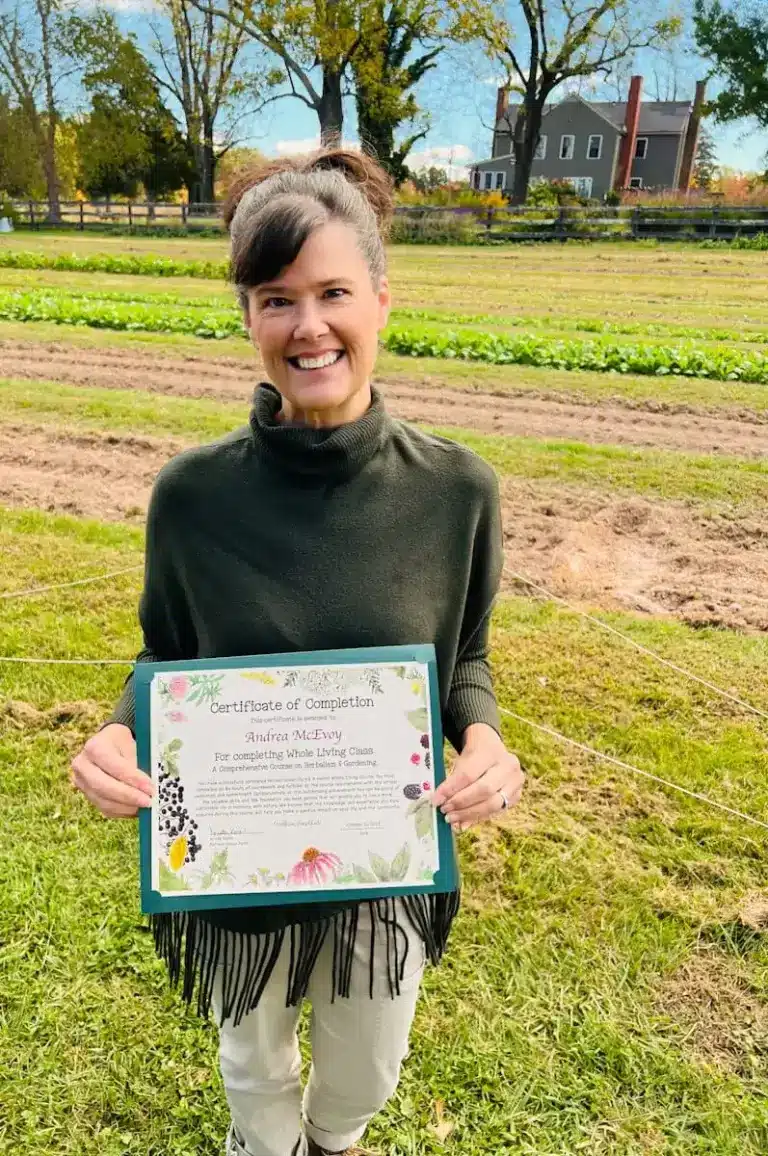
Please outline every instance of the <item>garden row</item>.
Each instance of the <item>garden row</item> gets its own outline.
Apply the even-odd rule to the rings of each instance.
[[[382,344],[391,352],[404,356],[475,361],[491,364],[516,364],[553,367],[558,369],[660,375],[677,375],[768,384],[768,355],[736,349],[622,344],[606,341],[561,340],[529,334],[516,336],[392,325],[383,335]],[[219,340],[243,333],[241,318],[234,309],[212,311],[132,302],[113,302],[39,292],[0,292],[0,320],[41,322],[115,330],[183,334]]]
[[[430,323],[440,325],[477,326],[497,330],[514,328],[572,330],[599,335],[675,338],[714,342],[758,344],[768,344],[768,330],[624,321],[614,322],[592,317],[480,314],[410,308],[395,308],[390,315],[394,321]],[[215,329],[223,336],[240,330],[240,311],[233,298],[230,304],[224,296],[194,297],[168,292],[143,292],[46,288],[42,290],[0,290],[0,299],[10,304],[16,297],[43,299],[47,302],[59,301],[62,312],[66,313],[72,303],[97,303],[170,310],[203,311],[216,315]],[[173,332],[195,332],[191,319]],[[216,336],[205,332],[203,336]]]

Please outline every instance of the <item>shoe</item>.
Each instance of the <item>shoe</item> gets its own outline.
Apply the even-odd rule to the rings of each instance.
[[[308,1149],[308,1156],[376,1156],[376,1154],[367,1149],[355,1146],[336,1153],[331,1152],[318,1146],[311,1138],[307,1137]]]
[[[226,1139],[225,1148],[225,1156],[242,1156],[244,1148],[236,1132],[233,1124],[230,1124]]]
[[[227,1135],[225,1151],[225,1156],[242,1156],[245,1152],[245,1147],[244,1143],[237,1133],[233,1124],[231,1124]],[[302,1144],[302,1138],[300,1137],[292,1151],[291,1156],[298,1156],[301,1150]]]

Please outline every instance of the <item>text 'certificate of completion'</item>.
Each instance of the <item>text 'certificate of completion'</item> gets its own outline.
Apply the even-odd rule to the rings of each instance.
[[[152,775],[156,788],[153,803],[141,816],[142,897],[144,910],[153,911],[290,903],[452,889],[456,882],[453,845],[449,827],[430,802],[431,793],[444,776],[434,648],[421,646],[176,663],[136,665],[139,764]]]

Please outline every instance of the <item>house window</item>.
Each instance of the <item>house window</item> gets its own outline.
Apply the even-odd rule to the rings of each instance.
[[[593,181],[593,177],[569,177],[568,180],[578,195],[586,197],[591,197],[592,193]]]
[[[598,160],[602,158],[603,136],[599,134],[589,135],[587,155],[587,158],[591,160]]]
[[[636,141],[635,154],[635,159],[643,160],[646,159],[648,148],[648,137],[638,137]]]
[[[630,180],[629,187],[633,189],[642,189],[644,186],[642,177],[631,177]]]
[[[547,135],[540,135],[534,154],[534,160],[542,160],[546,159],[547,145]]]
[[[502,171],[503,172],[495,172],[495,188],[498,190],[504,190],[506,186],[506,173]]]
[[[485,190],[491,190],[493,187],[493,172],[488,171],[484,173],[484,184],[483,186]]]
[[[479,170],[475,170],[473,174],[473,185],[474,189],[479,190],[481,183],[481,174]]]
[[[575,135],[566,134],[561,137],[559,158],[562,160],[572,160],[574,156],[575,144]]]

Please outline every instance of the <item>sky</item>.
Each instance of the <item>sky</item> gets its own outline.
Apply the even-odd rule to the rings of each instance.
[[[498,77],[478,49],[447,49],[438,60],[438,66],[423,79],[416,96],[429,122],[429,133],[411,152],[408,163],[414,169],[434,165],[446,169],[454,179],[466,175],[468,165],[489,156]],[[310,150],[319,144],[317,115],[300,101],[289,97],[274,103],[261,113],[244,118],[238,129],[238,144],[257,148],[270,156]],[[725,127],[710,125],[720,165],[743,171],[765,171],[768,151],[768,134],[759,132],[747,122]],[[677,99],[692,99],[696,80],[706,75],[706,65],[689,52],[667,61],[649,52],[633,61],[635,70],[646,76],[645,99],[657,98],[657,83],[667,85],[673,72],[677,87]],[[111,0],[125,29],[135,32],[140,43],[147,41],[147,4],[152,0]],[[353,100],[348,99],[345,108],[345,140],[357,143]],[[596,98],[616,100],[616,92],[599,91]]]

